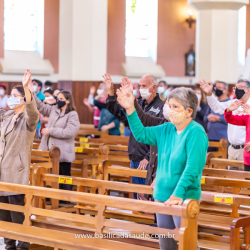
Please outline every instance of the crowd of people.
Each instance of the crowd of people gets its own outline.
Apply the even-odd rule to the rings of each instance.
[[[200,182],[208,151],[216,151],[218,148],[208,148],[208,141],[218,141],[223,138],[229,140],[228,159],[244,160],[245,171],[250,171],[250,81],[241,78],[234,87],[235,96],[229,95],[228,84],[219,80],[213,84],[202,80],[194,89],[183,87],[169,87],[165,81],[159,81],[152,75],[143,75],[139,83],[133,83],[126,77],[122,78],[121,85],[116,91],[111,77],[105,73],[102,81],[97,89],[92,85],[88,97],[82,101],[93,115],[93,124],[99,131],[107,131],[111,135],[121,135],[120,124],[124,123],[124,135],[129,136],[128,151],[131,168],[136,169],[147,170],[147,179],[135,177],[131,178],[133,183],[150,185],[154,191],[153,196],[134,193],[134,199],[140,199],[163,203],[167,206],[180,205],[187,199],[195,199],[199,201],[201,196],[201,187]],[[70,92],[60,89],[53,89],[52,83],[47,81],[43,86],[42,82],[36,79],[31,80],[31,71],[27,70],[23,78],[22,85],[14,87],[11,91],[11,95],[7,97],[5,85],[0,85],[0,91],[1,139],[0,143],[1,181],[27,185],[29,181],[30,162],[32,145],[34,137],[41,138],[40,150],[48,150],[55,145],[61,149],[59,175],[71,176],[71,164],[75,159],[75,136],[80,127],[79,117],[74,104],[74,98]],[[159,227],[173,229],[180,226],[180,217],[156,214],[155,221]],[[1,193],[0,202],[23,205],[25,196],[12,193]],[[0,210],[0,220],[22,223],[24,218],[22,213]],[[160,249],[177,250],[177,244],[172,238],[160,238]],[[5,239],[6,249],[15,249],[15,240]],[[17,249],[28,249],[28,243],[19,241]],[[70,185],[60,184],[61,189],[72,190]],[[21,140],[23,147],[18,146]]]

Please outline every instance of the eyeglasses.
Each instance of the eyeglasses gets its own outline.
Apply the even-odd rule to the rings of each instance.
[[[12,98],[22,97],[23,99],[22,95],[7,95],[8,99],[9,98],[13,97]]]
[[[236,87],[233,87],[233,91],[237,90],[235,89],[238,88],[240,90],[245,90],[247,88],[244,86],[240,86]]]

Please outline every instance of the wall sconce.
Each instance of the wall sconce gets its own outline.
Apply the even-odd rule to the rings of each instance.
[[[190,28],[192,28],[192,24],[197,22],[195,21],[197,20],[193,19],[193,11],[190,9],[188,9],[187,12],[189,16],[190,17],[186,19],[186,21],[189,25]]]

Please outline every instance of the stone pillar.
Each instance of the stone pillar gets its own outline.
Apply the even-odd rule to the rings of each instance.
[[[235,83],[238,76],[237,72],[238,70],[237,54],[238,40],[238,10],[245,5],[249,3],[249,0],[232,0],[228,1],[222,0],[188,0],[188,3],[198,10],[196,32],[196,55],[197,65],[196,72],[198,79],[205,79],[208,81],[222,80],[228,83]]]
[[[59,80],[84,81],[93,81],[101,79],[102,74],[106,73],[107,67],[107,0],[60,0],[60,11],[59,34]]]

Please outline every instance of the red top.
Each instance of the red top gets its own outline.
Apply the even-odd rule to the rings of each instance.
[[[250,116],[248,115],[232,115],[232,112],[227,113],[225,109],[224,116],[226,121],[231,124],[241,126],[246,126],[246,133],[245,146],[246,144],[246,143],[250,142]],[[244,159],[244,164],[249,165],[250,165],[250,152],[246,152],[245,149],[243,153]]]
[[[95,128],[96,127],[98,127],[100,120],[100,115],[101,111],[95,106],[93,107],[94,111],[94,115],[93,120]],[[105,103],[105,100],[103,99],[99,99],[99,102],[104,103]]]

